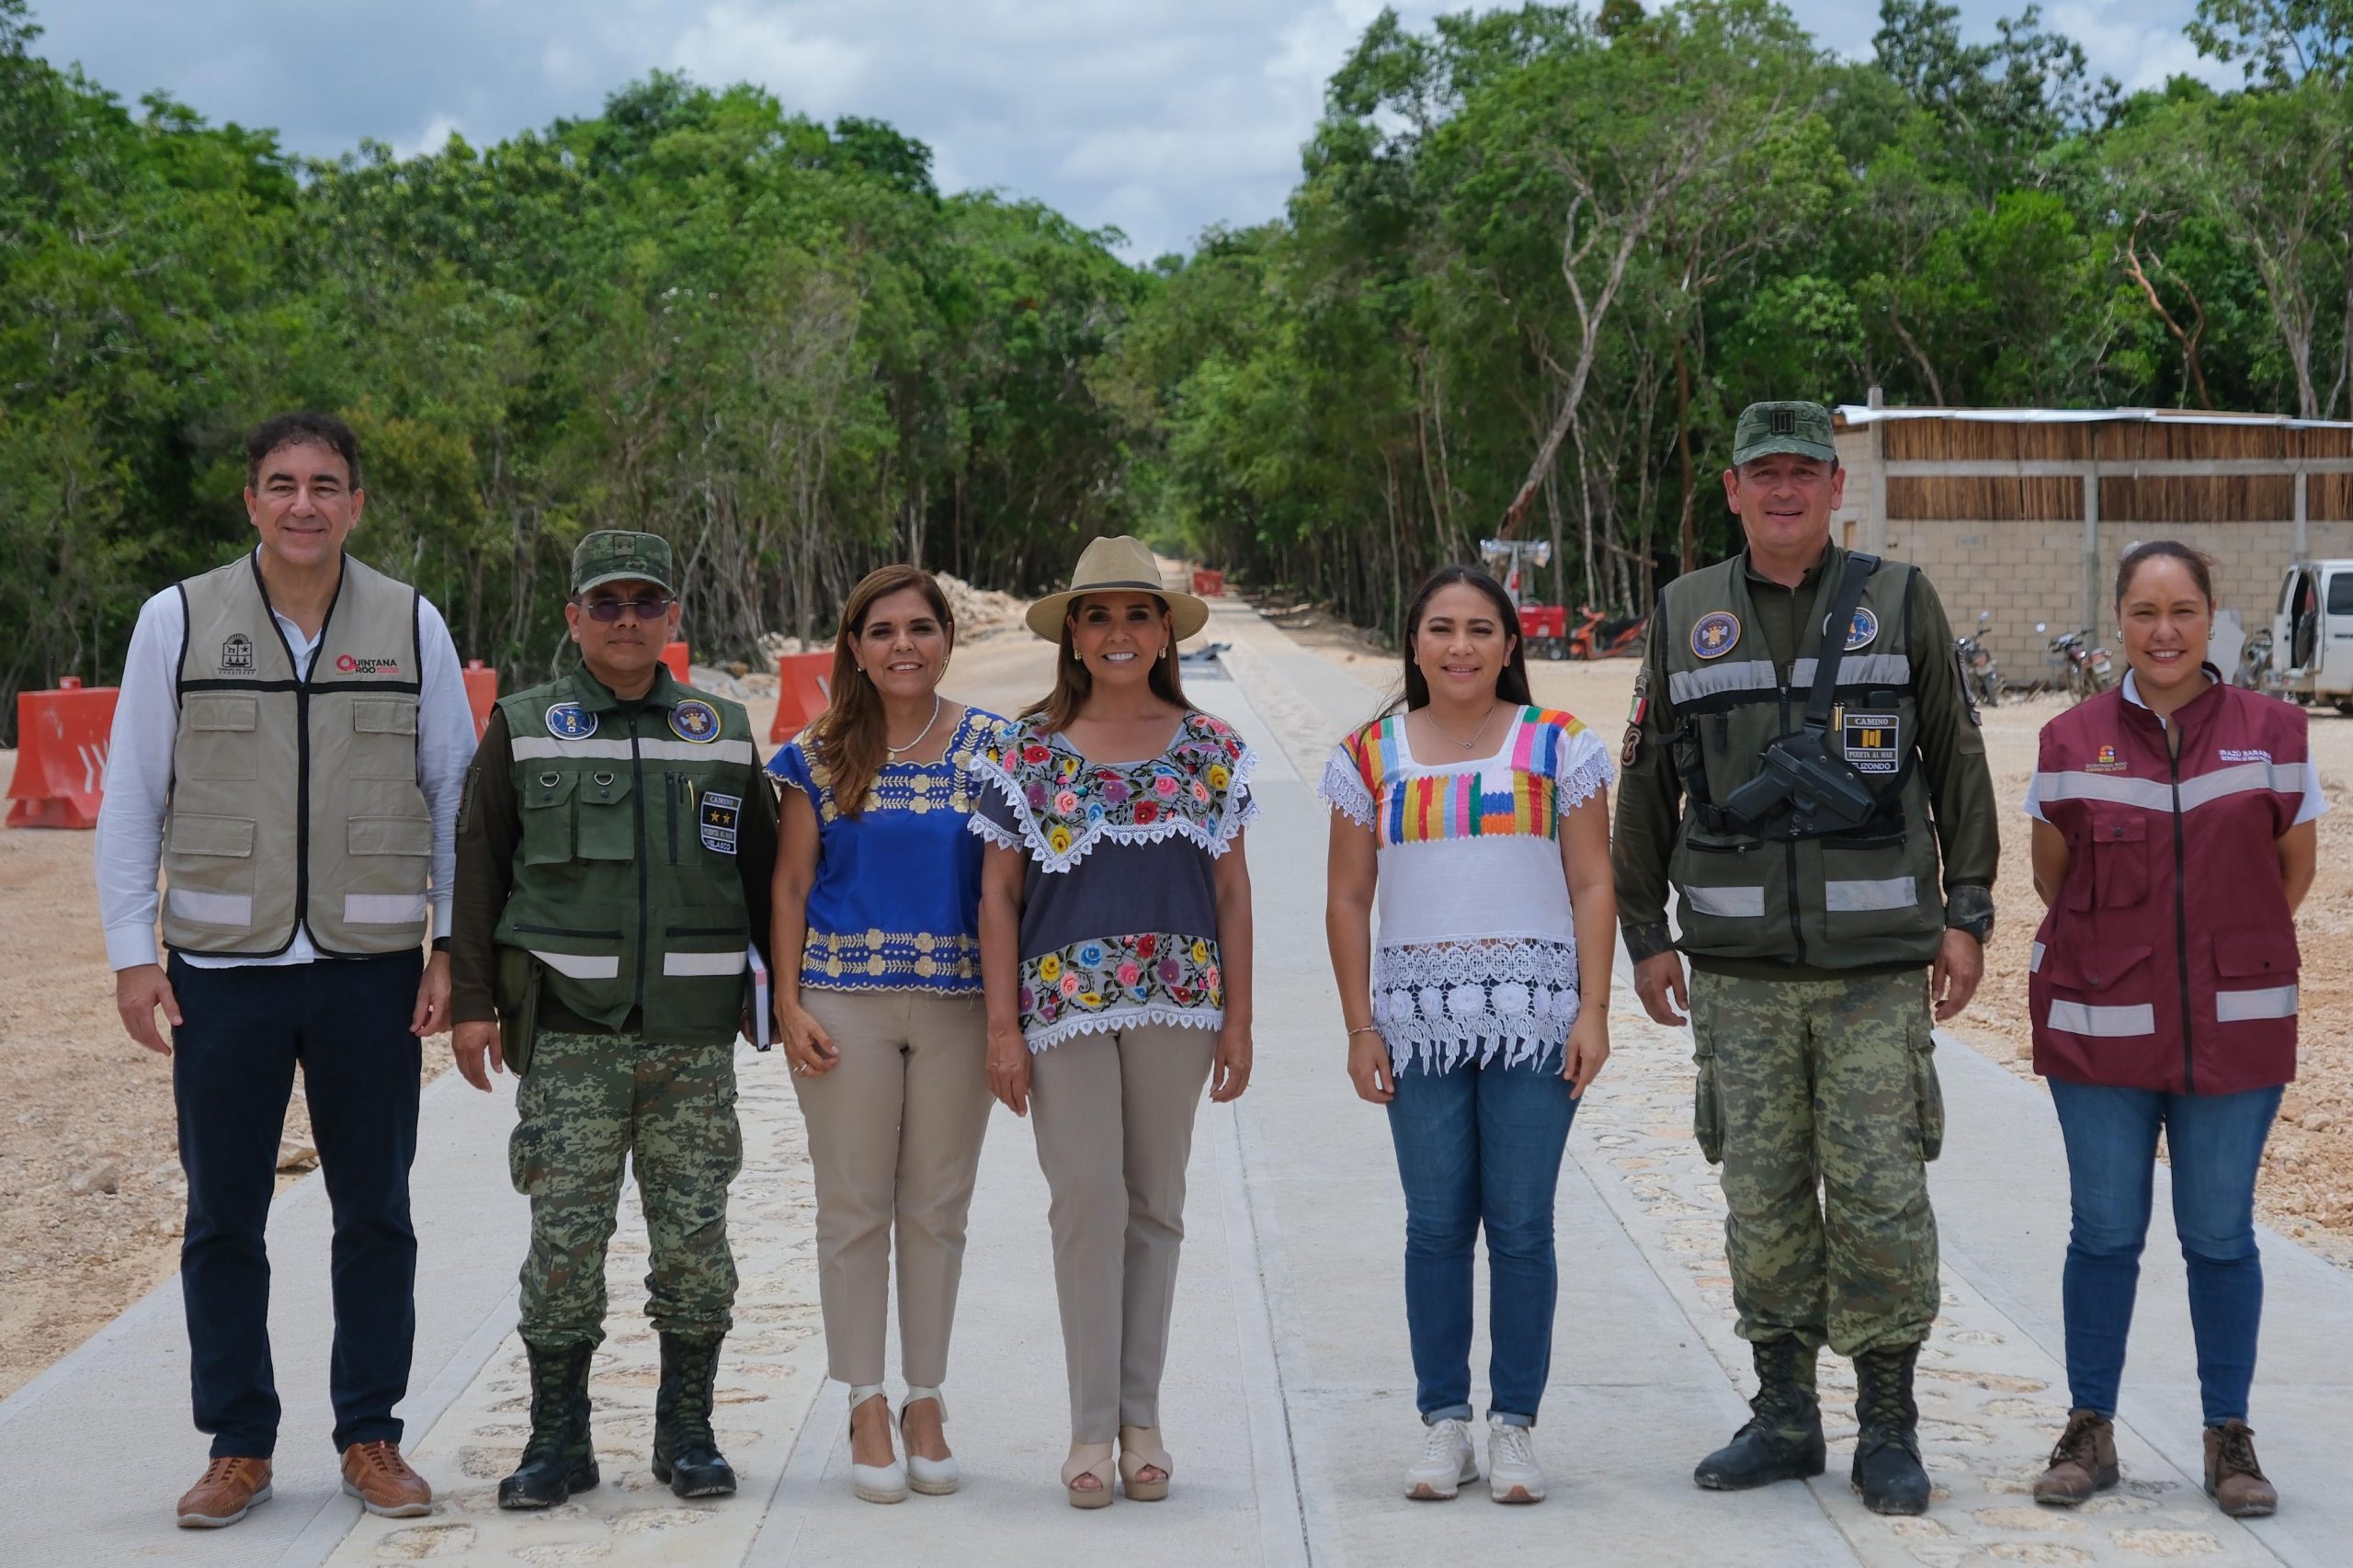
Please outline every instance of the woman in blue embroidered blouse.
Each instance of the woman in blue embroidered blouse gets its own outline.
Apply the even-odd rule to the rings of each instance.
[[[769,764],[784,790],[774,908],[777,1028],[803,1111],[815,1181],[819,1281],[831,1376],[849,1385],[852,1477],[856,1494],[873,1503],[955,1491],[959,1473],[944,1437],[943,1381],[976,1167],[989,1113],[977,924],[981,846],[965,829],[972,807],[967,765],[1001,720],[939,697],[955,628],[939,586],[919,568],[884,567],[855,586],[841,615],[829,708]],[[896,1233],[905,1460],[896,1456],[883,1383],[889,1262]]]
[[[1159,1437],[1158,1396],[1173,1303],[1191,1132],[1205,1080],[1221,1102],[1242,1094],[1251,1069],[1251,925],[1243,833],[1256,812],[1247,790],[1254,756],[1229,727],[1186,702],[1178,677],[1176,644],[1206,623],[1205,603],[1162,588],[1155,558],[1138,540],[1097,539],[1082,555],[1071,589],[1033,605],[1028,625],[1060,648],[1053,692],[988,741],[972,765],[981,790],[971,826],[988,842],[980,913],[992,1089],[1018,1115],[1035,1105],[1039,1158],[1051,1189],[1055,1269],[1071,1394],[1072,1443],[1062,1478],[1071,1505],[1088,1509],[1110,1503],[1116,1432],[1118,1479],[1131,1501],[1165,1498],[1174,1466]]]

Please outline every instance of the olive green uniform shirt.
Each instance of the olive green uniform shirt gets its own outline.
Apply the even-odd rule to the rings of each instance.
[[[1953,634],[1940,601],[1925,575],[1914,573],[1908,644],[1918,722],[1915,744],[1929,795],[1949,909],[1956,888],[1981,889],[1972,906],[1981,908],[1989,901],[1999,853],[1996,807],[1976,713],[1961,682]],[[1613,847],[1615,883],[1621,926],[1636,953],[1661,949],[1669,893],[1668,868],[1682,809],[1683,787],[1663,738],[1677,727],[1665,671],[1665,639],[1687,634],[1690,628],[1665,626],[1654,616],[1646,642],[1643,678],[1648,705],[1630,726],[1629,749],[1622,754]],[[1742,552],[1744,569],[1770,659],[1784,670],[1802,654],[1802,619],[1813,604],[1821,574],[1847,553],[1833,545],[1794,589],[1762,575]],[[1728,975],[1797,980],[1838,979],[1871,970],[1830,970],[1817,966],[1694,958],[1694,967]]]

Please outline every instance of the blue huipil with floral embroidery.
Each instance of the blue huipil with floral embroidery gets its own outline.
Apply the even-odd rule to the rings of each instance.
[[[888,762],[879,770],[858,812],[844,813],[833,795],[831,771],[805,736],[783,747],[767,766],[774,778],[809,796],[820,824],[818,871],[807,901],[807,933],[801,962],[801,986],[842,990],[906,990],[970,994],[981,990],[977,913],[981,853],[967,827],[975,800],[969,765],[1003,719],[968,707],[938,763]]]
[[[1026,1040],[1038,1052],[1075,1036],[1145,1024],[1215,1028],[1223,1023],[1222,975],[1216,937],[1214,862],[1257,814],[1247,783],[1256,757],[1228,725],[1206,713],[1188,712],[1167,748],[1156,758],[1096,764],[1033,720],[1004,724],[979,747],[969,767],[980,790],[969,825],[975,835],[1027,855],[1019,951],[1019,1009]]]

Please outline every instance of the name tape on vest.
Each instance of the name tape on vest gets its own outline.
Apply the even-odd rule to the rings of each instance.
[[[698,819],[699,836],[703,846],[714,852],[732,856],[737,853],[742,797],[714,792],[707,792],[702,795]]]
[[[1892,775],[1899,770],[1902,754],[1899,715],[1893,713],[1863,713],[1848,711],[1843,717],[1843,753],[1845,759],[1859,772],[1868,775]]]

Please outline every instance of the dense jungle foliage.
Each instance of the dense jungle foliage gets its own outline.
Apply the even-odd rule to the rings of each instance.
[[[754,86],[711,87],[658,73],[613,93],[600,116],[403,160],[374,142],[330,164],[289,155],[267,131],[213,124],[158,96],[136,108],[43,58],[28,0],[0,2],[0,699],[69,671],[109,679],[143,597],[243,547],[241,431],[281,406],[335,408],[360,430],[368,462],[362,554],[419,584],[447,612],[462,652],[534,677],[552,662],[570,542],[600,526],[657,528],[679,549],[698,657],[747,659],[761,631],[823,634],[847,583],[897,557],[1016,590],[1050,584],[1089,534],[1130,528],[1384,626],[1420,572],[1507,528],[1557,543],[1544,597],[1631,607],[1665,574],[1722,551],[1729,530],[1714,485],[1737,409],[1759,396],[1940,404],[2182,405],[2345,417],[2353,413],[2353,0],[2200,0],[2191,40],[2244,79],[2224,92],[2187,78],[2126,97],[2030,6],[1978,43],[1937,0],[1882,0],[1869,56],[1808,35],[1769,0],[1544,6],[1457,15],[1417,32],[1384,14],[1337,67],[1286,214],[1137,268],[1117,256],[1123,238],[1002,193],[941,194],[925,145],[876,120],[813,121]]]

